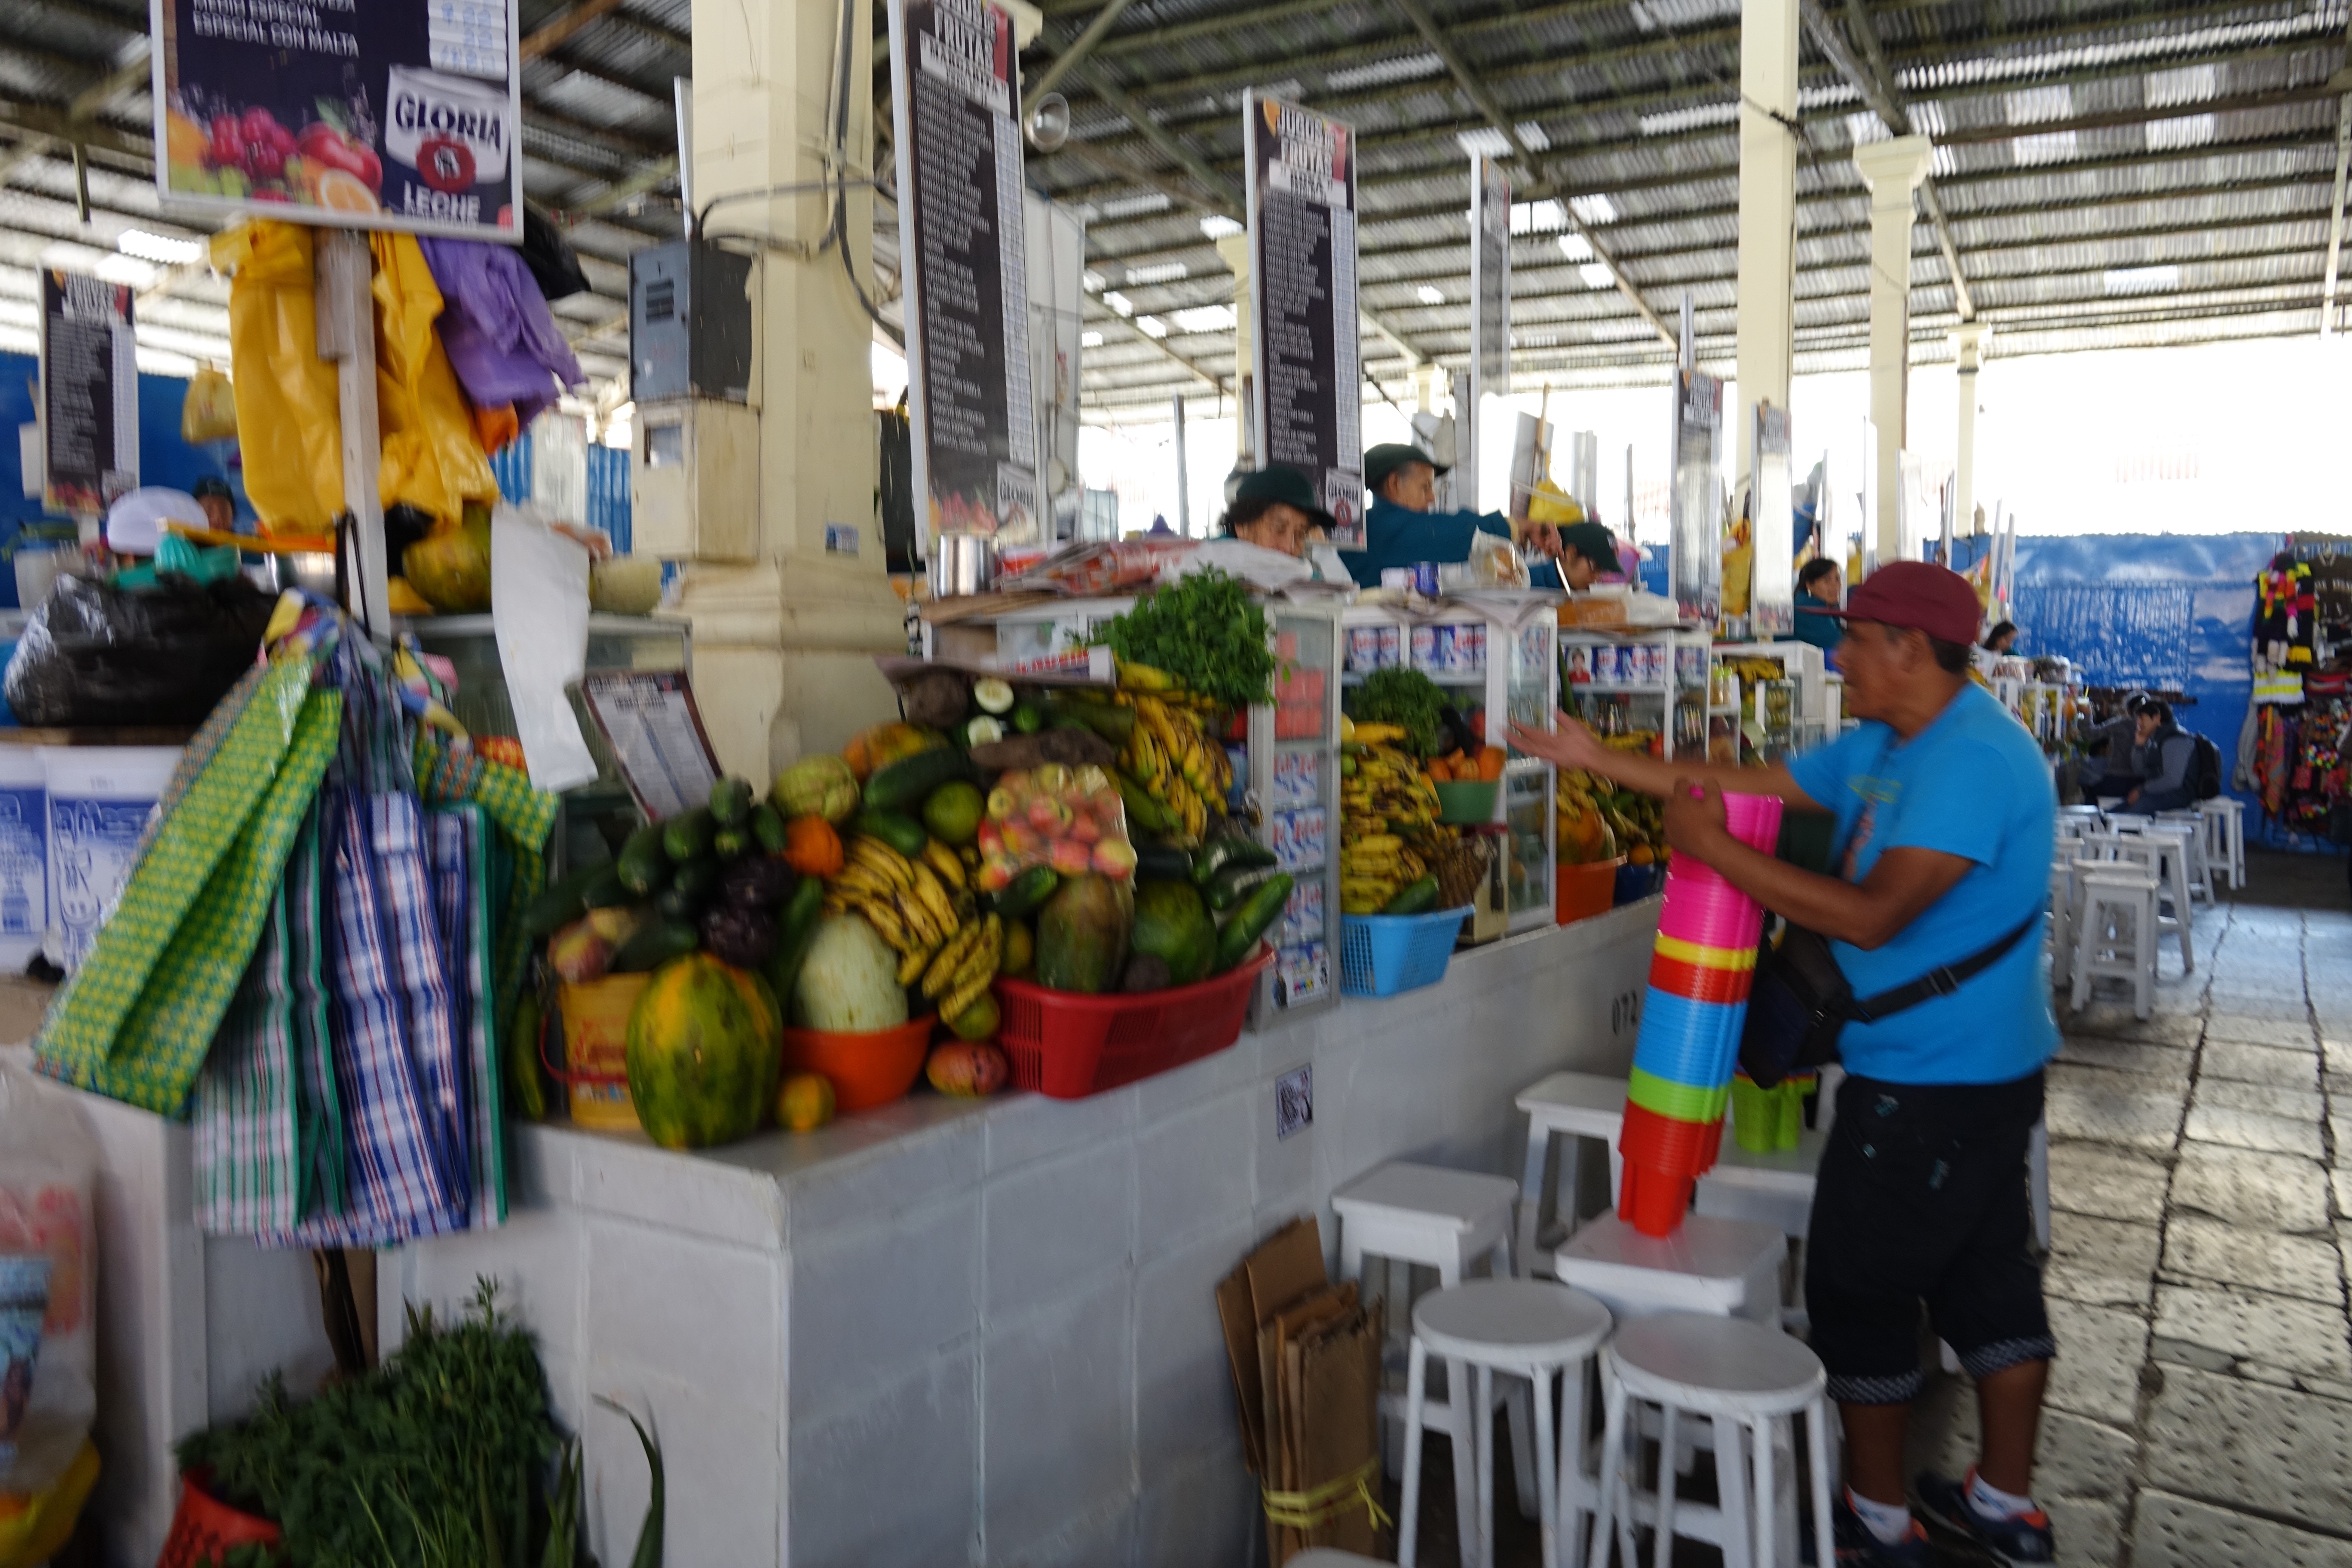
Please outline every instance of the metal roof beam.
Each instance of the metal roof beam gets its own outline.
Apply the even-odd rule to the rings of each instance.
[[[2339,105],[2336,138],[2336,155],[2326,259],[2320,331],[2324,338],[2335,333],[2348,175],[2352,175],[2352,62],[2331,78],[2330,85],[2342,88],[2344,95]],[[2352,41],[2347,41],[2347,61],[2352,61]]]
[[[552,18],[520,39],[519,53],[521,59],[528,60],[541,57],[596,20],[619,8],[623,0],[578,0]]]
[[[1072,42],[1056,54],[1034,87],[1024,83],[1022,96],[1024,101],[1034,101],[1054,91],[1066,75],[1093,52],[1132,0],[1110,0]]]

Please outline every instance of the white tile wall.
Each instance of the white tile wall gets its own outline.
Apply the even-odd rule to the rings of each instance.
[[[1511,1099],[1549,1070],[1623,1071],[1634,1032],[1611,1033],[1611,1000],[1643,984],[1653,905],[1458,956],[1445,985],[1383,1002],[1357,1002],[1129,1089],[1075,1103],[1018,1095],[975,1106],[926,1097],[809,1135],[773,1134],[698,1159],[562,1129],[530,1129],[518,1139],[541,1198],[512,1229],[499,1268],[526,1300],[555,1310],[574,1280],[584,1353],[550,1344],[567,1415],[597,1392],[650,1400],[677,1449],[710,1467],[695,1556],[676,1546],[672,1560],[786,1566],[1085,1563],[1087,1568],[1224,1568],[1263,1551],[1210,1291],[1258,1236],[1297,1213],[1316,1213],[1332,1250],[1331,1189],[1384,1160],[1403,1156],[1516,1176],[1525,1129]],[[586,1417],[611,1561],[632,1544],[643,1462],[623,1421],[596,1409]],[[409,1248],[400,1275],[412,1295],[462,1300],[481,1260],[461,1242]],[[1276,1139],[1272,1086],[1280,1072],[1313,1063],[1316,1124],[1287,1141]],[[568,1252],[543,1209],[572,1218],[580,1241]],[[782,1455],[757,1431],[775,1411]]]

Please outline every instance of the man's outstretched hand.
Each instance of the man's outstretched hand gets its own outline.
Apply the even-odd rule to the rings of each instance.
[[[1612,754],[1588,727],[1560,712],[1555,712],[1555,730],[1544,731],[1513,721],[1508,730],[1510,743],[1525,755],[1545,761],[1559,768],[1604,772]]]
[[[1727,834],[1727,816],[1722,791],[1715,782],[1678,777],[1664,806],[1663,823],[1670,849],[1704,861]]]

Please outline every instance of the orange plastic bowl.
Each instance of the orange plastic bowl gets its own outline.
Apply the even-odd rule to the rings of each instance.
[[[782,1036],[783,1071],[812,1071],[824,1074],[834,1085],[837,1112],[845,1114],[874,1109],[905,1097],[923,1069],[937,1016],[926,1015],[897,1027],[878,1031],[849,1033],[785,1027]]]

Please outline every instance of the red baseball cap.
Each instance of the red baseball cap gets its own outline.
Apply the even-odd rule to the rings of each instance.
[[[1981,608],[1974,590],[1966,578],[1947,567],[1925,562],[1899,561],[1884,565],[1849,592],[1843,610],[1806,607],[1800,613],[1824,615],[1848,621],[1867,621],[1900,628],[1921,630],[1933,638],[1965,646],[1975,643],[1981,618]]]

